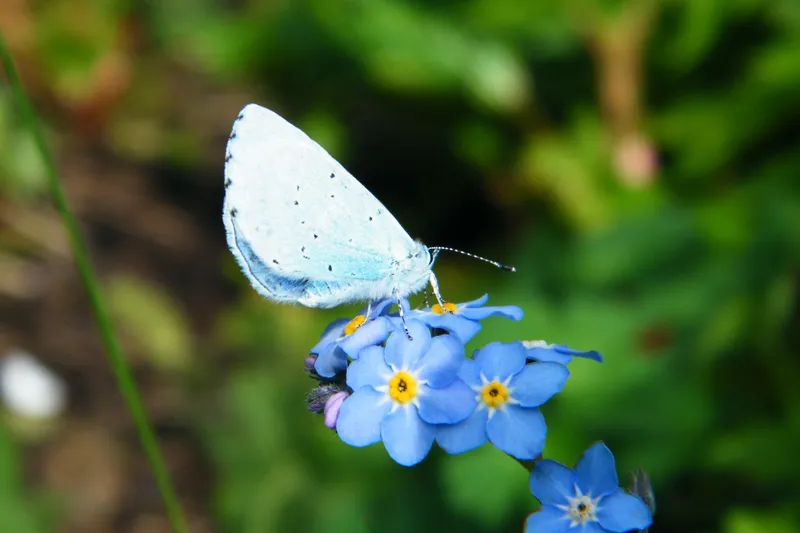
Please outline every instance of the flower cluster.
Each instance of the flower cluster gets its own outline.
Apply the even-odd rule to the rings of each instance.
[[[437,304],[423,310],[411,310],[407,300],[398,301],[399,310],[391,313],[393,300],[373,303],[352,319],[337,320],[328,326],[306,360],[306,370],[319,384],[306,399],[310,411],[323,414],[326,426],[335,430],[342,441],[357,448],[382,442],[390,457],[401,465],[412,466],[425,459],[434,443],[452,455],[472,450],[488,442],[518,460],[532,464],[531,491],[542,502],[542,509],[530,516],[525,527],[528,532],[556,533],[580,526],[580,531],[627,531],[649,527],[652,513],[640,498],[619,489],[612,454],[601,444],[588,449],[575,471],[541,458],[548,429],[540,407],[563,389],[570,375],[567,366],[575,356],[603,362],[602,356],[596,351],[580,351],[542,341],[493,342],[466,357],[464,345],[480,331],[482,320],[494,316],[520,321],[524,313],[518,306],[487,307],[488,294],[477,300],[462,304]]]

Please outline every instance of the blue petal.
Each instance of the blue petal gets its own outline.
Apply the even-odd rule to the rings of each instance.
[[[441,315],[431,312],[419,318],[432,328],[437,328],[442,329],[457,337],[459,341],[465,344],[475,336],[482,328],[481,324],[477,322],[455,314],[446,313]]]
[[[425,421],[432,424],[453,424],[463,421],[477,408],[477,402],[474,391],[462,381],[456,380],[446,387],[440,388],[423,387],[419,399],[419,415]]]
[[[522,319],[524,314],[522,309],[517,306],[499,306],[497,307],[464,308],[459,310],[458,313],[462,316],[471,320],[482,320],[491,316],[499,316],[513,320],[518,321]]]
[[[403,330],[394,330],[386,342],[385,359],[387,364],[398,370],[404,370],[413,369],[417,367],[419,361],[427,351],[431,341],[430,331],[423,323],[417,320],[408,320],[407,326],[412,339],[410,341]]]
[[[354,390],[358,390],[365,386],[369,386],[376,388],[382,385],[386,385],[389,377],[393,374],[389,366],[384,362],[384,349],[379,346],[372,346],[364,349],[359,359],[351,363],[347,371],[346,380],[348,386]]]
[[[487,411],[484,409],[476,409],[467,419],[457,424],[445,424],[436,426],[436,440],[441,448],[451,454],[459,454],[476,448],[484,444],[488,439],[486,432]]]
[[[318,355],[324,351],[328,347],[340,338],[344,333],[345,326],[349,323],[349,319],[337,319],[328,325],[321,335],[320,340],[309,352]]]
[[[547,430],[544,418],[539,409],[528,409],[508,404],[505,409],[497,410],[487,423],[486,431],[489,439],[496,448],[518,459],[529,460],[537,457],[543,452]]]
[[[381,440],[381,422],[388,413],[391,407],[389,402],[382,403],[386,395],[368,387],[365,387],[356,391],[344,401],[340,410],[336,426],[337,431],[342,441],[352,446],[361,447],[373,444]]]
[[[445,387],[457,379],[457,373],[465,359],[464,354],[464,345],[450,335],[441,335],[432,339],[429,349],[417,367],[419,379],[427,381],[429,387],[438,388]]]
[[[575,471],[578,478],[578,485],[584,494],[590,493],[594,497],[611,493],[619,488],[619,483],[613,454],[603,442],[597,442],[588,448],[583,454],[576,466]]]
[[[537,407],[545,403],[554,395],[562,390],[570,374],[566,366],[555,363],[532,363],[525,366],[523,370],[513,378],[509,384],[511,391],[511,397],[523,407]]]
[[[327,378],[331,378],[341,371],[347,369],[347,355],[342,351],[338,345],[331,345],[323,353],[319,355],[314,363],[314,369],[318,375]]]
[[[542,362],[551,362],[566,365],[571,362],[573,358],[569,355],[561,353],[552,348],[546,347],[537,347],[533,348],[527,349],[527,358],[530,360],[534,360]]]
[[[519,373],[525,365],[526,360],[525,351],[520,342],[510,343],[492,342],[476,353],[474,359],[480,366],[482,372],[487,379],[503,381],[509,377]]]
[[[397,301],[393,298],[389,298],[378,302],[373,304],[369,318],[374,317],[385,315],[391,310],[391,305]],[[403,299],[407,308],[409,304],[407,299]]]
[[[381,437],[390,456],[398,463],[404,466],[411,466],[423,460],[431,448],[434,440],[434,427],[421,420],[415,407],[409,403],[405,406],[387,415],[381,423]]]
[[[466,308],[482,307],[488,300],[489,297],[488,292],[481,297],[475,300],[461,304],[457,306],[459,309]]]
[[[594,360],[598,362],[603,362],[603,356],[599,352],[595,351],[583,351],[575,350],[563,345],[553,345],[553,349],[563,354],[566,354]]]
[[[372,345],[378,345],[383,343],[387,338],[392,330],[391,325],[387,318],[379,317],[364,324],[350,335],[341,340],[339,345],[347,354],[352,359],[357,359],[362,348]]]
[[[623,489],[619,489],[613,493],[603,498],[599,503],[597,517],[600,524],[604,529],[614,533],[619,533],[634,530],[642,530],[648,528],[652,523],[652,516],[649,510],[642,500],[635,496],[627,493]]]
[[[458,373],[458,377],[468,385],[474,389],[483,386],[480,378],[481,368],[478,363],[471,359],[464,359]]]
[[[564,512],[550,505],[544,505],[540,511],[530,514],[525,523],[524,533],[567,533],[570,529],[570,519],[566,516]]]
[[[536,463],[529,479],[529,484],[532,494],[544,505],[563,505],[568,504],[568,500],[576,494],[574,489],[577,479],[574,471],[559,463],[552,460],[542,460]]]

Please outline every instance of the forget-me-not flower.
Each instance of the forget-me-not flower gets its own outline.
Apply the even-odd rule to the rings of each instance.
[[[317,344],[309,352],[318,356],[314,364],[315,371],[322,377],[329,378],[346,369],[348,359],[356,359],[362,349],[368,346],[381,344],[386,340],[392,330],[392,326],[389,319],[385,316],[394,300],[388,299],[380,302],[372,308],[365,308],[362,312],[352,319],[340,319],[333,322],[326,328]]]
[[[620,489],[613,454],[601,441],[586,450],[574,470],[552,460],[541,460],[535,466],[530,477],[530,489],[542,505],[540,510],[530,515],[526,521],[525,533],[569,533],[573,531],[584,533],[623,532],[646,529],[652,524],[651,512],[642,500]]]
[[[397,329],[389,336],[385,347],[371,346],[362,350],[358,359],[352,362],[347,370],[347,385],[355,392],[342,402],[336,428],[341,439],[347,444],[360,447],[382,441],[390,456],[401,465],[410,466],[420,462],[428,453],[434,441],[434,424],[453,424],[465,419],[475,408],[474,392],[458,378],[457,373],[465,359],[463,345],[450,335],[442,335],[432,338],[429,329],[419,320],[407,320],[411,341],[402,329]]]
[[[546,433],[545,421],[539,407],[554,395],[562,390],[569,376],[569,370],[561,364],[548,362],[526,364],[526,350],[520,342],[506,343],[494,342],[476,352],[473,360],[466,360],[459,373],[459,377],[472,388],[477,405],[469,418],[457,424],[437,427],[436,440],[443,449],[451,454],[462,453],[484,444],[487,440],[503,452],[522,460],[534,459],[543,451]]]
[[[589,359],[603,363],[603,356],[598,351],[580,351],[569,348],[563,345],[550,344],[542,340],[535,340],[533,341],[521,341],[523,345],[527,350],[527,359],[542,362],[554,362],[566,365],[572,361],[573,356]]]
[[[465,344],[477,334],[481,328],[480,321],[491,316],[499,316],[518,321],[523,318],[523,310],[517,306],[484,306],[488,299],[488,293],[480,298],[466,303],[456,304],[448,302],[443,305],[435,304],[428,309],[411,311],[408,316],[419,320],[430,327],[442,329],[448,332]]]

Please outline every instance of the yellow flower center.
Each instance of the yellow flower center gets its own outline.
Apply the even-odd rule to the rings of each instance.
[[[351,320],[344,328],[344,333],[347,337],[352,334],[360,327],[366,322],[367,318],[363,315],[358,315]]]
[[[443,306],[439,304],[434,304],[431,308],[431,312],[436,314],[443,315],[448,312],[453,313],[457,310],[457,305],[452,303],[446,302]]]
[[[507,387],[501,383],[494,380],[493,382],[489,383],[483,387],[482,396],[483,401],[489,408],[498,408],[508,401],[509,397],[509,393]]]
[[[398,371],[389,382],[389,395],[393,400],[402,404],[406,404],[414,399],[417,393],[417,381],[412,375],[404,371]]]

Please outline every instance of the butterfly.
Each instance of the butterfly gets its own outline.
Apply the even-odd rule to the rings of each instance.
[[[229,248],[254,289],[270,300],[316,308],[329,308],[352,302],[404,298],[420,291],[430,284],[440,305],[442,300],[433,266],[440,250],[464,252],[443,247],[429,247],[411,238],[391,213],[339,163],[303,132],[269,109],[251,103],[244,107],[234,122],[226,148],[223,217]],[[503,268],[514,269],[477,257]]]

